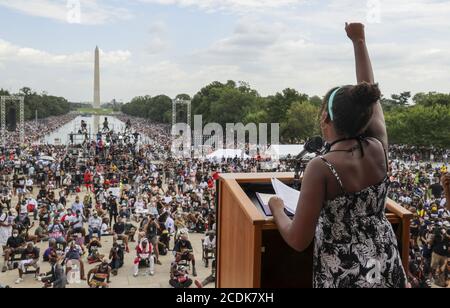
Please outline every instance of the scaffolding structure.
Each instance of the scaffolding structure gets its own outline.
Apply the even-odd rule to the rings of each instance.
[[[175,126],[177,123],[177,105],[186,105],[187,107],[187,120],[186,124],[191,125],[191,100],[174,99],[172,102],[172,127],[176,127]]]
[[[2,146],[6,146],[6,103],[11,102],[15,103],[19,105],[19,126],[20,142],[23,144],[25,140],[25,129],[24,106],[24,96],[0,96],[0,120],[1,124],[0,129],[0,135]]]

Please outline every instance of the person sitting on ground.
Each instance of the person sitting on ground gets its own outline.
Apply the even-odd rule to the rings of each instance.
[[[33,235],[29,235],[29,230],[34,227],[35,222],[32,223],[28,215],[22,216],[24,215],[18,215],[14,220],[14,227],[18,230],[20,235],[24,238],[26,242],[31,242],[37,243],[37,238]]]
[[[125,233],[128,237],[128,242],[135,242],[135,240],[134,238],[137,231],[136,227],[131,223],[125,223]]]
[[[134,261],[134,277],[137,277],[139,274],[139,266],[146,266],[149,268],[148,273],[153,276],[154,274],[154,258],[152,254],[153,250],[153,246],[150,241],[146,238],[143,238],[137,248],[136,247],[137,256]]]
[[[60,219],[56,216],[53,221],[53,224],[49,225],[48,230],[49,234],[49,238],[54,239],[56,240],[58,244],[60,244],[64,246],[66,245],[65,233],[65,229],[61,223],[60,224]]]
[[[26,242],[24,238],[23,237],[19,235],[19,231],[15,228],[12,233],[12,236],[8,239],[6,244],[6,248],[4,251],[4,265],[2,269],[2,272],[6,272],[8,269],[8,265],[12,257],[19,254],[22,255],[24,251],[26,246]],[[12,263],[10,267],[12,270]]]
[[[177,264],[177,262],[173,262],[171,266],[170,277],[169,284],[174,288],[189,288],[192,284],[192,279],[189,278],[187,270],[185,266]]]
[[[122,217],[120,217],[119,216],[118,221],[113,227],[113,234],[118,240],[122,240],[125,246],[125,249],[128,254],[129,252],[128,241],[128,237],[125,233],[126,226],[124,222]]]
[[[66,288],[67,282],[67,277],[62,266],[59,261],[61,261],[55,250],[49,255],[49,261],[51,265],[51,271],[45,274],[40,280],[44,283],[44,288],[48,288],[52,287],[56,289],[61,288]]]
[[[170,234],[168,230],[166,229],[165,225],[161,225],[161,233],[160,235],[158,245],[159,243],[159,251],[161,255],[166,255],[170,248]]]
[[[82,256],[84,253],[82,249],[79,245],[77,245],[75,241],[71,241],[65,251],[66,272],[66,276],[69,273],[72,268],[72,263],[77,262],[80,264],[80,272],[81,280],[86,280],[85,275],[84,268],[84,264],[82,260]]]
[[[89,252],[88,259],[89,264],[98,263],[96,262],[101,262],[104,256],[100,254],[99,250],[102,246],[102,245],[98,237],[94,236],[87,246],[88,252]]]
[[[195,285],[199,288],[203,288],[207,285],[211,283],[215,283],[216,279],[216,260],[213,260],[212,263],[212,270],[211,275],[206,278],[201,283],[199,280],[195,280]]]
[[[35,231],[34,235],[36,236],[37,240],[37,242],[44,242],[49,240],[49,236],[48,227],[45,222],[46,221],[41,221]]]
[[[105,217],[102,219],[101,234],[103,236],[109,236],[113,234],[110,226],[109,225],[109,218]]]
[[[193,277],[197,277],[195,261],[195,257],[193,253],[193,248],[191,243],[188,239],[187,233],[183,233],[180,238],[175,245],[174,250],[177,264],[180,260],[184,260],[192,262]]]
[[[39,249],[32,244],[34,243],[28,243],[26,248],[23,252],[21,256],[21,260],[19,263],[18,267],[19,277],[16,281],[15,284],[19,284],[24,281],[23,280],[23,276],[25,272],[26,272],[28,267],[32,267],[35,268],[35,278],[37,279],[39,275],[40,270],[39,259]]]
[[[97,238],[98,237],[100,241],[102,236],[101,231],[101,227],[103,222],[101,218],[99,217],[97,212],[95,210],[93,214],[89,219],[88,223],[89,229],[89,240],[91,240],[93,236],[93,234],[97,234]]]
[[[215,256],[216,248],[216,239],[215,232],[213,231],[209,231],[208,234],[208,236],[204,239],[203,244],[204,254],[206,265],[207,268],[208,266],[208,260],[207,256],[211,253],[214,257]]]
[[[55,239],[49,239],[48,243],[48,247],[45,251],[43,255],[43,260],[44,262],[48,262],[50,261],[50,257],[52,253],[56,253],[57,251],[57,243]]]
[[[89,271],[88,276],[87,282],[89,287],[92,288],[108,288],[109,286],[110,281],[111,269],[108,263],[108,261],[105,257],[105,259],[102,259],[102,263],[97,266]]]
[[[116,242],[114,242],[112,247],[110,251],[109,258],[111,261],[109,265],[110,265],[111,269],[111,273],[115,276],[118,274],[118,270],[123,267],[124,261],[124,251],[121,245],[120,245]]]
[[[82,213],[84,213],[84,205],[81,201],[80,203],[80,197],[77,195],[74,203],[72,204],[71,209],[73,213],[77,213],[75,212],[80,211]]]

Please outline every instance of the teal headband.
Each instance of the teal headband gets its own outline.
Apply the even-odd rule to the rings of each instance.
[[[328,106],[328,113],[330,117],[331,121],[335,120],[334,119],[333,111],[333,107],[334,99],[337,93],[341,88],[342,87],[339,87],[332,93],[329,99]]]

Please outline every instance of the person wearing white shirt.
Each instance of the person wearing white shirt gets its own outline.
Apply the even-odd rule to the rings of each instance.
[[[30,178],[29,177],[26,181],[26,186],[27,192],[28,190],[31,194],[33,191],[33,187],[34,183],[32,179]]]
[[[11,237],[12,233],[12,220],[10,214],[6,208],[0,208],[0,246],[4,249],[7,243],[7,240]]]
[[[104,220],[101,227],[101,235],[104,236],[111,235],[111,228],[109,226],[109,219],[107,218],[105,218],[105,222]]]
[[[169,214],[168,217],[165,223],[165,226],[168,231],[170,234],[174,234],[175,232],[175,224],[173,219]]]
[[[215,233],[210,231],[208,235],[205,239],[203,243],[204,248],[210,250],[215,250],[216,246],[216,238]]]
[[[80,199],[78,195],[77,194],[75,201],[72,205],[72,207],[71,207],[73,212],[76,213],[77,211],[81,211],[79,212],[84,213],[84,206],[82,202],[80,202]]]
[[[101,231],[102,223],[102,219],[97,216],[99,215],[95,212],[94,211],[94,215],[90,217],[88,222],[89,228],[89,239],[92,239],[93,234],[96,233],[97,233],[100,240],[101,236]]]
[[[164,197],[164,203],[169,204],[172,200],[173,199],[169,194],[165,194],[167,195]]]

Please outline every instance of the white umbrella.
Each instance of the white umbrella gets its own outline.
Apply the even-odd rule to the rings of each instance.
[[[50,156],[41,156],[40,159],[41,160],[54,162],[56,160],[52,157]]]

